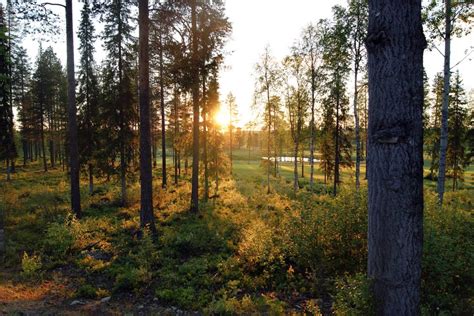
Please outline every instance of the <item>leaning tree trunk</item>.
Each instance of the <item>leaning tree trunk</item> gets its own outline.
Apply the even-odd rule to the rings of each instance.
[[[445,43],[444,66],[444,80],[443,101],[441,113],[442,113],[441,120],[440,147],[438,180],[437,187],[439,204],[442,205],[444,196],[445,186],[446,162],[446,158],[448,143],[448,110],[449,104],[450,82],[450,72],[451,28],[451,0],[445,0],[445,6],[446,10],[445,15]]]
[[[153,211],[152,184],[152,168],[151,145],[150,107],[149,90],[149,15],[148,0],[140,0],[139,3],[139,92],[140,114],[140,175],[141,195],[140,226],[142,229],[148,227],[154,234],[156,230]]]
[[[376,307],[375,315],[419,315],[423,222],[423,125],[422,121],[423,103],[423,52],[427,44],[423,34],[421,15],[421,0],[408,1],[400,0],[370,0],[369,5],[369,24],[367,40],[369,83],[368,191],[369,222],[368,227],[368,275],[373,281],[373,291]]]
[[[193,150],[192,173],[192,182],[191,205],[191,211],[197,213],[199,209],[199,196],[198,194],[199,186],[199,123],[200,110],[199,105],[199,69],[197,64],[198,54],[198,44],[197,25],[196,0],[192,0],[191,4],[192,22],[192,84],[193,118]]]

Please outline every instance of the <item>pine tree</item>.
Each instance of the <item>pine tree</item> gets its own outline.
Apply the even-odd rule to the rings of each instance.
[[[32,78],[32,122],[34,126],[38,127],[37,134],[38,132],[42,155],[44,172],[48,172],[46,144],[47,140],[49,144],[49,153],[51,166],[55,168],[55,155],[58,151],[58,143],[61,137],[64,132],[66,111],[64,99],[65,81],[66,79],[59,59],[50,46],[44,51],[40,48],[35,71]]]
[[[360,188],[360,165],[362,157],[360,131],[360,122],[358,106],[358,96],[360,87],[359,78],[360,73],[365,71],[365,63],[366,55],[364,42],[367,35],[368,11],[368,0],[350,0],[347,15],[350,25],[350,29],[348,39],[350,43],[351,54],[353,65],[354,82],[353,99],[354,122],[355,132],[356,154],[355,172],[356,188]]]
[[[344,8],[337,6],[333,8],[334,21],[326,22],[323,38],[324,51],[323,56],[324,63],[323,67],[326,79],[326,94],[323,101],[323,132],[325,145],[322,150],[334,149],[333,153],[326,152],[322,154],[326,158],[325,170],[328,177],[333,173],[333,194],[337,195],[337,188],[340,182],[340,166],[352,166],[351,153],[351,143],[349,137],[350,127],[348,123],[349,116],[348,111],[348,100],[346,93],[345,85],[350,68],[349,63],[349,44],[348,40],[349,30],[349,26],[345,21],[346,12]],[[333,159],[334,163],[334,168],[332,171],[331,164],[328,159]],[[331,141],[335,143],[332,145],[327,144]]]
[[[292,55],[285,58],[283,65],[286,72],[287,84],[287,94],[285,103],[288,111],[289,117],[291,137],[293,141],[294,149],[293,153],[294,161],[294,171],[293,169],[294,179],[293,188],[295,193],[299,189],[298,172],[298,157],[303,148],[300,148],[303,140],[303,130],[307,112],[309,105],[309,97],[305,77],[306,70],[301,52],[298,47],[294,47]],[[302,170],[304,170],[303,160],[301,160]]]
[[[424,14],[425,25],[428,31],[431,44],[434,46],[436,40],[442,40],[444,43],[444,52],[442,53],[444,60],[444,65],[443,76],[444,80],[443,95],[443,104],[441,110],[439,167],[437,188],[439,205],[443,205],[443,200],[445,188],[446,160],[449,133],[448,128],[448,119],[449,100],[451,79],[451,69],[453,68],[451,64],[451,39],[454,37],[460,37],[467,34],[471,31],[470,23],[474,20],[473,10],[469,3],[456,2],[449,0],[440,1],[432,0],[427,3]],[[444,28],[443,32],[439,30]]]
[[[236,100],[232,93],[230,93],[227,97],[226,103],[228,108],[229,116],[229,122],[228,126],[229,132],[229,149],[230,169],[230,173],[232,176],[233,158],[233,133],[235,118],[237,115],[237,107]]]
[[[255,68],[256,81],[255,86],[256,84],[255,95],[256,99],[260,97],[262,98],[265,105],[264,108],[265,124],[265,128],[267,132],[267,158],[266,162],[267,166],[267,193],[271,193],[270,185],[271,163],[272,132],[273,123],[272,119],[274,111],[272,111],[271,101],[271,97],[276,95],[279,84],[279,68],[271,53],[271,49],[267,46]]]
[[[105,25],[103,35],[104,47],[108,54],[105,65],[104,76],[104,103],[102,113],[103,118],[107,120],[108,150],[108,156],[114,161],[118,151],[120,163],[119,171],[121,186],[121,201],[124,206],[127,202],[127,171],[132,152],[132,143],[134,138],[133,123],[137,122],[136,95],[133,58],[132,50],[135,40],[132,35],[134,28],[131,15],[132,0],[109,0],[104,3],[101,19]]]
[[[85,0],[83,6],[81,13],[81,20],[78,34],[79,42],[79,50],[81,55],[80,62],[80,68],[78,76],[78,83],[79,89],[77,97],[77,101],[79,108],[79,127],[78,131],[79,135],[79,144],[81,163],[86,166],[89,179],[89,194],[93,194],[94,186],[93,180],[94,174],[94,157],[98,145],[96,137],[98,133],[99,103],[99,92],[98,79],[96,73],[96,67],[94,59],[94,54],[95,50],[94,45],[95,42],[94,27],[91,16],[92,12],[89,1]]]
[[[441,117],[441,113],[443,93],[443,78],[442,73],[438,73],[435,77],[433,82],[432,89],[432,93],[434,97],[433,101],[431,105],[431,113],[429,125],[429,128],[427,129],[425,134],[426,144],[428,148],[428,153],[430,157],[430,169],[429,180],[435,180],[439,166],[439,150]]]
[[[316,93],[319,88],[319,80],[321,76],[322,49],[321,40],[321,32],[319,24],[315,26],[311,24],[304,29],[302,39],[302,51],[305,56],[305,60],[307,64],[308,72],[308,80],[310,85],[311,105],[311,117],[309,126],[310,128],[310,188],[312,191],[314,184],[314,170],[316,133]]]
[[[464,170],[468,163],[467,148],[467,144],[466,144],[468,128],[467,123],[468,114],[466,109],[467,101],[459,71],[457,71],[453,79],[451,91],[450,107],[449,112],[449,121],[448,123],[451,128],[448,137],[448,145],[446,161],[447,165],[447,173],[452,179],[452,190],[455,191],[459,186],[459,182],[464,180],[463,179]]]
[[[20,134],[23,152],[23,165],[26,166],[28,160],[31,160],[33,157],[31,149],[36,137],[34,133],[34,127],[31,118],[31,89],[30,85],[31,77],[31,67],[30,67],[26,50],[20,46],[16,46],[15,52],[12,55],[13,62],[12,75],[12,86],[14,101],[14,105],[18,110],[18,120],[20,124]]]
[[[13,110],[11,104],[11,81],[10,70],[11,72],[10,59],[8,33],[3,7],[0,4],[0,160],[6,160],[7,172],[7,180],[10,180],[11,163],[16,156],[16,149],[14,141],[14,131]]]

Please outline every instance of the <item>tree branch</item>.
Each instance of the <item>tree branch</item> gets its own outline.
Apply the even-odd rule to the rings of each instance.
[[[59,6],[64,8],[65,10],[66,8],[66,6],[58,3],[54,3],[46,2],[47,3],[42,3],[39,5],[44,6],[48,5],[55,6]]]
[[[474,48],[472,49],[471,50],[471,51],[467,53],[466,54],[463,58],[451,67],[450,70],[452,70],[460,64],[473,53],[474,53]]]

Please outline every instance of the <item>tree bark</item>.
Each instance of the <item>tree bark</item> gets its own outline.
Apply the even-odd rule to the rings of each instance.
[[[203,69],[202,84],[202,106],[203,128],[203,153],[204,175],[204,199],[207,203],[209,196],[209,173],[208,152],[208,142],[207,138],[208,134],[207,117],[206,91],[206,80],[205,69]]]
[[[199,188],[199,120],[200,115],[199,100],[199,69],[197,63],[198,54],[197,31],[196,0],[192,0],[191,4],[192,20],[192,88],[193,110],[193,150],[192,173],[191,211],[197,213],[199,209],[199,196],[198,192]]]
[[[316,76],[313,58],[312,56],[311,67],[311,110],[310,133],[310,188],[313,192],[314,180],[314,173],[315,139],[315,96],[316,84],[315,82]]]
[[[339,117],[340,99],[339,92],[338,90],[336,97],[336,118],[335,139],[335,156],[334,173],[333,194],[335,197],[337,194],[337,188],[339,184],[339,180],[340,154],[340,143],[339,139],[340,135],[340,122]]]
[[[165,105],[164,90],[165,92],[164,85],[164,69],[163,50],[162,35],[162,31],[160,28],[160,71],[159,69],[160,75],[160,99],[161,121],[161,134],[162,156],[162,188],[167,188],[167,180],[166,159],[166,140],[165,117]]]
[[[67,44],[67,62],[68,96],[67,100],[68,108],[68,122],[69,144],[70,170],[71,192],[71,203],[72,209],[76,217],[80,218],[82,214],[81,210],[80,193],[80,175],[78,142],[77,119],[76,115],[77,115],[75,91],[74,46],[73,22],[72,5],[72,0],[66,0],[66,22]]]
[[[355,129],[356,153],[356,168],[355,172],[356,182],[356,189],[358,190],[360,187],[360,171],[361,153],[360,130],[359,122],[358,103],[358,89],[357,85],[358,77],[359,66],[357,57],[355,57],[354,74],[354,94],[353,107],[354,111]]]
[[[141,195],[140,226],[142,229],[148,227],[154,234],[156,231],[153,210],[152,181],[151,137],[150,114],[149,81],[149,15],[148,0],[140,0],[139,3],[139,92],[140,114],[140,175]]]
[[[419,315],[423,222],[423,126],[422,118],[423,104],[423,51],[427,45],[423,33],[421,15],[421,0],[412,1],[394,0],[370,0],[369,5],[369,24],[367,41],[368,57],[369,85],[368,190],[369,223],[368,236],[368,275],[373,281],[373,291],[376,307],[375,315]]]
[[[441,112],[442,115],[441,120],[440,145],[439,164],[438,181],[437,185],[438,197],[438,203],[442,205],[444,196],[445,186],[446,163],[446,159],[448,143],[448,112],[449,104],[450,82],[450,63],[451,41],[451,0],[445,0],[445,42],[444,65],[444,81],[443,102]]]
[[[293,169],[294,179],[293,188],[295,193],[297,192],[299,188],[298,177],[298,162],[299,146],[299,142],[297,138],[294,141],[294,171]]]

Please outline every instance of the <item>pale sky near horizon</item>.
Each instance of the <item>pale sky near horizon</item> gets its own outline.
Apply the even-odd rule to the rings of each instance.
[[[233,32],[225,48],[225,64],[221,72],[221,100],[223,104],[228,93],[232,92],[236,98],[240,120],[237,126],[243,126],[249,121],[255,118],[256,113],[252,113],[251,106],[253,102],[254,84],[254,67],[263,51],[265,46],[269,45],[273,54],[277,59],[281,59],[289,53],[289,49],[301,33],[303,27],[312,22],[316,23],[320,18],[331,18],[331,7],[337,4],[345,4],[348,0],[330,0],[326,1],[304,0],[226,0],[226,14],[233,26]],[[443,70],[443,57],[438,51],[425,51],[425,67],[431,82],[432,75]],[[470,60],[466,60],[454,70],[459,69],[467,92],[474,88],[474,53]],[[474,33],[460,40],[454,39],[452,45],[452,65],[464,57],[464,51],[474,44]],[[64,40],[65,34],[61,33],[56,43],[50,43],[58,55],[65,64],[65,53],[66,49]],[[30,38],[23,42],[31,57],[35,59],[38,49],[38,42]],[[74,10],[74,27],[76,31],[79,23],[81,5],[77,0],[73,0]],[[104,55],[101,48],[97,48],[98,60],[102,59]],[[75,59],[77,64],[79,55],[76,51]],[[62,14],[63,10],[58,8],[58,13]],[[49,43],[43,43],[43,47],[49,45]],[[6,0],[0,0],[2,4]],[[60,4],[60,0],[54,0]],[[77,50],[77,39],[75,46]]]

